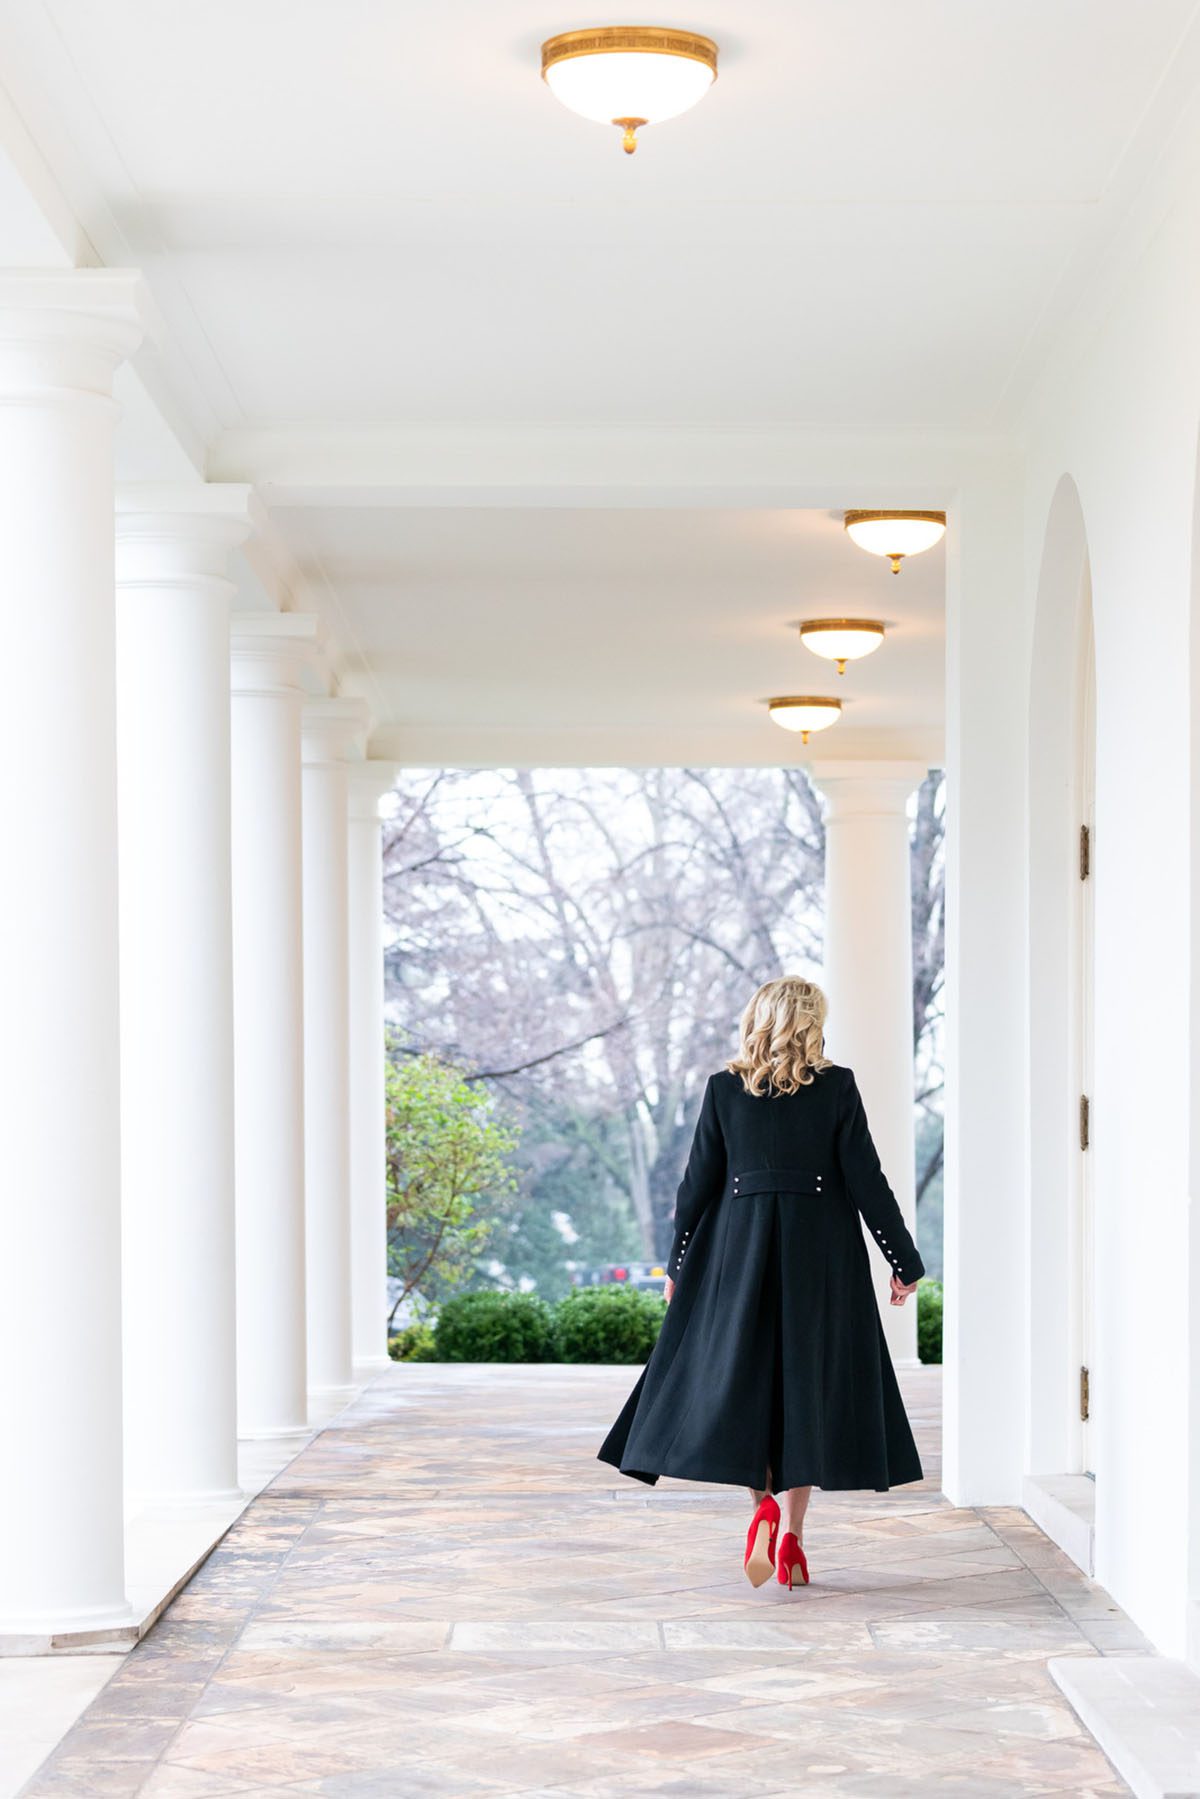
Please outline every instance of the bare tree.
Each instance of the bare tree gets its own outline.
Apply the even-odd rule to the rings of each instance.
[[[819,959],[818,910],[823,848],[818,802],[799,771],[551,771],[407,777],[384,844],[387,906],[395,938],[389,957],[391,1008],[418,1048],[435,1047],[468,1061],[527,1105],[547,1100],[601,1110],[620,1119],[621,1154],[607,1148],[609,1173],[630,1199],[647,1254],[665,1251],[680,1168],[705,1075],[729,1053],[733,1022],[753,987],[772,974]]]
[[[942,1036],[945,945],[944,776],[937,770],[920,787],[911,837],[913,986],[913,1035],[917,1107],[937,1126],[922,1135],[926,1145],[923,1156],[919,1151],[916,1182],[918,1204],[943,1166],[944,1145],[941,1126],[943,1093]]]
[[[666,1252],[674,1197],[706,1074],[729,1056],[737,1016],[755,986],[779,973],[820,969],[824,838],[820,801],[801,768],[737,770],[559,770],[408,773],[400,784],[397,810],[385,833],[386,907],[392,935],[388,958],[390,1012],[414,1050],[436,1049],[467,1065],[524,1115],[538,1168],[567,1171],[589,1157],[629,1205],[646,1255]],[[915,1062],[920,1103],[929,1119],[917,1181],[923,1193],[940,1165],[940,1023],[944,919],[941,782],[932,779],[921,789],[912,839]]]

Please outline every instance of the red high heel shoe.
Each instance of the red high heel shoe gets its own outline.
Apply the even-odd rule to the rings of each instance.
[[[790,1589],[796,1586],[809,1584],[809,1574],[805,1554],[794,1533],[789,1532],[784,1534],[780,1542],[776,1559],[776,1573],[778,1581]]]
[[[775,1563],[775,1551],[776,1537],[781,1516],[779,1506],[773,1495],[767,1494],[760,1503],[751,1521],[747,1536],[744,1569],[749,1580],[756,1588],[768,1580]]]

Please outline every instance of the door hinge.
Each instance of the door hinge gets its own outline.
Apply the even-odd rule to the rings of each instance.
[[[1089,1420],[1090,1404],[1090,1382],[1089,1369],[1085,1366],[1080,1367],[1080,1390],[1079,1395],[1080,1419],[1085,1422]]]
[[[1087,823],[1080,826],[1079,851],[1079,876],[1081,881],[1089,880],[1091,869],[1091,832]]]
[[[1079,1105],[1079,1137],[1081,1150],[1087,1151],[1090,1141],[1090,1101],[1087,1095],[1081,1095]]]

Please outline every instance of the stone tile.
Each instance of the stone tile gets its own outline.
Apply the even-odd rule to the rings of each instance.
[[[205,1682],[201,1679],[182,1681],[126,1681],[119,1674],[89,1708],[88,1719],[91,1726],[101,1720],[112,1721],[121,1719],[180,1720],[188,1715],[204,1694]]]
[[[551,1799],[769,1799],[803,1790],[806,1799],[1115,1794],[1124,1789],[1047,1674],[1050,1656],[1103,1656],[1137,1638],[1104,1591],[1084,1579],[1019,1511],[955,1511],[937,1491],[937,1370],[903,1378],[929,1478],[895,1494],[816,1494],[806,1535],[814,1583],[807,1590],[750,1589],[740,1573],[748,1494],[665,1479],[651,1492],[595,1461],[595,1449],[633,1382],[629,1369],[399,1365],[312,1442],[248,1510],[145,1642],[134,1651],[28,1787],[29,1797],[144,1793],[147,1799],[215,1799],[234,1794],[322,1794],[337,1799],[437,1799],[513,1793]]]
[[[524,1624],[483,1620],[458,1622],[452,1628],[450,1644],[456,1650],[511,1650],[529,1654],[550,1650],[577,1653],[581,1650],[614,1651],[637,1645],[654,1648],[660,1644],[659,1627],[651,1623],[632,1624],[615,1621],[558,1622],[554,1620],[532,1619]]]
[[[139,1799],[227,1799],[234,1794],[243,1795],[252,1790],[241,1784],[233,1786],[221,1778],[190,1769],[174,1767],[160,1762],[139,1790]]]
[[[1078,1627],[1084,1637],[1103,1654],[1124,1655],[1154,1655],[1153,1647],[1128,1619],[1118,1612],[1101,1618],[1083,1617],[1078,1619]]]
[[[141,1791],[147,1779],[146,1765],[128,1762],[107,1764],[74,1762],[56,1752],[49,1762],[22,1790],[21,1799],[130,1799]]]
[[[998,1620],[979,1613],[973,1617],[928,1617],[881,1621],[868,1627],[875,1644],[881,1648],[978,1652],[1047,1659],[1080,1642],[1079,1631],[1064,1617],[1037,1623],[1030,1621]]]
[[[239,1650],[263,1652],[280,1651],[323,1655],[332,1650],[347,1655],[372,1652],[385,1648],[392,1651],[436,1649],[446,1643],[447,1627],[443,1622],[389,1621],[372,1621],[333,1617],[317,1622],[303,1620],[262,1622],[249,1624],[239,1637]]]
[[[153,1765],[167,1750],[180,1725],[176,1719],[121,1719],[93,1718],[89,1710],[82,1721],[65,1737],[55,1759],[68,1768],[104,1767],[113,1764],[136,1763]]]

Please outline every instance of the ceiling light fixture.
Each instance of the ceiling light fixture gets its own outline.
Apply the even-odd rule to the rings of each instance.
[[[855,544],[869,553],[890,559],[893,573],[898,574],[902,558],[931,549],[944,535],[946,527],[945,511],[923,510],[874,510],[852,509],[844,513],[844,528]]]
[[[862,619],[815,619],[802,622],[799,627],[801,642],[810,650],[826,659],[836,661],[838,675],[844,675],[847,661],[860,659],[876,650],[884,640],[885,628],[881,621]]]
[[[841,711],[841,701],[835,698],[816,696],[781,696],[767,700],[770,718],[784,729],[801,734],[802,743],[807,745],[810,733],[824,730],[836,723]]]
[[[637,149],[637,130],[646,124],[663,122],[692,108],[707,92],[717,76],[717,46],[711,39],[695,33],[667,28],[615,26],[568,31],[542,43],[542,78],[560,103],[584,118],[615,125],[623,131],[622,147],[630,155]]]

